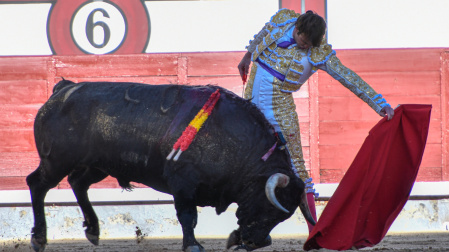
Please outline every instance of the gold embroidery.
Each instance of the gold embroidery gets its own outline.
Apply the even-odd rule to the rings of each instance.
[[[300,178],[304,181],[309,178],[309,174],[306,169],[302,149],[299,124],[296,112],[296,106],[293,97],[291,93],[286,93],[281,91],[282,82],[276,78],[273,77],[274,82],[273,89],[273,103],[274,111],[273,111],[276,121],[278,122],[282,132],[287,142],[287,147],[291,156],[292,163],[299,174]],[[250,75],[244,93],[244,98],[248,99],[252,98],[252,93],[254,81],[258,66],[258,63],[252,65]]]
[[[378,95],[376,91],[358,75],[354,72],[342,64],[338,58],[333,54],[326,63],[328,70],[327,72],[334,78],[365,102],[374,110],[379,113],[381,109],[381,105],[385,103],[385,101],[381,101],[382,97]]]
[[[305,68],[301,63],[305,53],[296,47],[287,48],[283,48],[277,47],[274,42],[273,44],[263,51],[265,52],[260,54],[259,59],[269,67],[272,69],[285,76],[285,80],[282,84],[282,90],[284,91],[293,92],[299,90],[302,84],[299,84],[299,79]]]
[[[279,124],[283,135],[287,142],[287,147],[291,156],[292,163],[299,174],[300,178],[304,181],[309,178],[309,174],[306,169],[302,149],[300,133],[300,129],[298,121],[298,117],[296,112],[296,108],[293,97],[291,93],[286,93],[281,91],[281,83],[278,79],[274,78],[273,93],[273,101],[274,115],[276,120]]]
[[[325,59],[333,52],[331,45],[327,44],[327,40],[323,39],[320,46],[318,47],[312,47],[311,49],[310,60],[314,63],[318,64],[319,63],[324,63]]]
[[[276,13],[275,15],[272,19],[272,22],[277,24],[282,23],[290,19],[294,18],[298,18],[300,14],[299,14],[292,10],[287,9],[283,9]]]
[[[258,64],[253,64],[251,68],[251,70],[249,78],[245,88],[244,94],[244,98],[247,99],[251,99],[252,97],[252,93],[254,81],[257,70],[257,68]]]

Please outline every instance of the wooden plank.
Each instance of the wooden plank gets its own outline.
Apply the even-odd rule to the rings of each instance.
[[[320,120],[378,120],[382,119],[375,111],[359,98],[354,95],[350,97],[320,97],[320,108],[319,113]],[[441,101],[440,96],[390,96],[387,101],[394,108],[399,104],[431,104],[432,106],[431,119],[441,119]]]
[[[183,53],[182,56],[188,57],[188,76],[204,76],[227,75],[232,75],[240,77],[237,67],[246,52],[203,52],[201,53]]]
[[[320,167],[320,163],[319,136],[319,97],[318,80],[322,73],[317,73],[310,77],[307,83],[309,99],[309,107],[310,111],[309,115],[310,119],[310,162],[311,176],[315,181],[315,183],[321,183]]]
[[[11,177],[15,176],[17,177],[21,176],[24,177],[28,175],[38,167],[40,160],[37,151],[32,151],[30,152],[0,152],[0,171],[1,177]]]
[[[320,166],[322,170],[343,170],[345,171],[349,168],[361,147],[361,145],[349,145],[344,144],[337,146],[332,145],[326,146],[320,146]],[[421,167],[442,167],[441,156],[441,144],[427,144],[422,160]]]
[[[177,76],[146,76],[142,77],[138,76],[122,77],[72,77],[70,76],[64,79],[72,81],[76,83],[85,82],[128,82],[148,84],[152,84],[156,85],[163,84],[177,84]],[[49,85],[49,90],[50,96],[53,92],[54,85]],[[60,78],[55,78],[55,85],[63,79]]]
[[[26,176],[0,176],[0,190],[30,190],[26,183]],[[116,179],[112,177],[107,177],[106,179],[98,183],[92,185],[90,188],[120,188]],[[71,189],[71,185],[67,182],[67,178],[65,178],[53,189]],[[147,186],[137,183],[131,183],[136,188],[147,188]]]
[[[359,73],[360,77],[378,92],[388,99],[389,96],[419,96],[440,95],[440,72],[437,68],[432,71],[422,72],[369,72]],[[351,92],[340,83],[327,73],[320,74],[319,85],[320,96],[353,96],[353,93]]]
[[[26,183],[26,176],[0,176],[0,190],[30,190]],[[116,179],[112,177],[108,177],[100,182],[92,185],[90,188],[120,188]],[[65,178],[53,189],[71,189],[71,185],[67,182],[67,178]],[[136,188],[143,188],[148,186],[136,183],[131,183]]]
[[[320,182],[323,183],[339,183],[343,177],[345,173],[343,170],[337,170],[339,169],[333,170],[327,170],[321,169],[320,172]]]
[[[310,97],[309,92],[310,90],[309,83],[311,83],[316,86],[318,83],[318,73],[316,73],[309,78],[309,80],[304,83],[298,91],[292,93],[294,99],[303,98],[309,99]],[[314,81],[316,82],[313,82]]]
[[[306,146],[303,146],[303,156],[305,163],[306,169],[309,173],[310,175],[310,168],[311,170],[310,161],[310,147]]]
[[[419,170],[418,175],[416,180],[417,182],[432,181],[441,181],[441,168],[423,168]],[[345,173],[343,170],[321,170],[321,183],[339,183],[343,177]]]
[[[36,147],[35,147],[33,130],[32,128],[12,129],[8,129],[0,128],[0,139],[3,139],[0,143],[0,153],[5,152],[17,152],[36,151]]]
[[[352,120],[361,121],[377,121],[383,119],[375,111],[360,99],[354,95],[351,97],[320,97],[319,102],[319,115],[320,121],[348,121]]]
[[[300,127],[301,143],[303,147],[309,147],[310,145],[310,124],[308,123],[299,123]]]
[[[25,80],[16,80],[0,81],[0,104],[3,105],[8,104],[20,106],[20,105],[29,104],[44,103],[47,99],[47,80]]]
[[[320,146],[327,145],[341,145],[342,143],[351,145],[363,143],[364,139],[368,136],[369,132],[374,126],[378,121],[320,121]],[[441,122],[438,120],[430,120],[429,131],[427,142],[429,144],[441,144]]]
[[[306,11],[308,10],[312,10],[316,12],[317,14],[326,19],[326,13],[327,5],[326,0],[305,0],[305,6],[304,6]]]
[[[114,177],[108,176],[108,177],[101,181],[90,186],[90,188],[120,188],[120,187],[117,181]],[[58,184],[57,189],[71,189],[71,187],[67,180],[67,177],[66,177]],[[143,184],[131,182],[131,185],[135,188],[147,188],[148,186],[143,185]]]
[[[179,57],[178,60],[178,70],[177,75],[178,79],[177,84],[183,84],[183,85],[187,84],[187,66],[188,58],[186,57]]]
[[[434,71],[440,68],[440,53],[445,49],[437,48],[419,48],[417,49],[413,48],[399,49],[354,49],[336,50],[337,56],[345,66],[360,74],[364,72],[421,72]]]
[[[320,146],[320,170],[340,170],[345,171],[349,168],[358,152],[360,150],[362,143],[358,144],[352,144],[354,145],[343,144],[338,146],[332,145],[324,146]]]
[[[10,106],[0,105],[0,128],[13,128],[11,129],[18,128],[33,128],[34,120],[38,110],[41,106],[41,104],[33,104],[35,105]]]
[[[424,168],[419,170],[418,175],[416,181],[420,182],[429,181],[441,181],[441,168]],[[345,173],[343,170],[323,170],[322,168],[321,173],[321,183],[339,183],[343,177]]]
[[[442,179],[442,172],[441,167],[421,167],[418,173],[416,181],[420,182],[433,181],[441,181]]]
[[[319,145],[339,145],[344,144],[348,145],[357,144],[361,144],[368,135],[369,131],[378,121],[320,121],[319,131],[320,133],[320,140]]]
[[[427,144],[440,144],[441,147],[442,140],[441,133],[442,135],[441,121],[439,120],[433,120],[431,119],[429,127],[429,131],[427,139]]]
[[[47,80],[47,61],[51,59],[49,56],[41,57],[0,57],[0,80]]]
[[[10,177],[0,176],[0,190],[29,190],[29,188],[27,184],[26,183],[26,178],[22,176]]]
[[[225,76],[189,76],[187,80],[187,85],[216,85],[227,89],[239,96],[242,97],[243,84],[241,79],[240,76],[232,76],[229,75]]]
[[[296,111],[298,116],[298,121],[301,123],[309,123],[310,121],[310,102],[308,98],[296,98],[298,99],[294,99],[296,107]]]
[[[90,188],[120,188],[116,179],[112,177],[108,176],[108,177],[101,181],[90,186]],[[67,177],[65,177],[58,185],[56,188],[59,189],[71,189],[71,187],[67,180]]]
[[[51,59],[47,61],[47,99],[51,96],[53,89],[53,88],[56,83],[56,66],[55,59],[52,57]]]
[[[442,168],[442,153],[441,144],[435,143],[427,143],[425,149],[421,165],[421,167],[432,167],[436,168],[438,167]]]
[[[178,67],[177,69],[179,54],[173,53],[175,54],[143,54],[123,56],[124,55],[91,55],[69,56],[54,56],[56,71],[56,76],[61,77],[113,77],[136,76],[153,76],[170,75],[177,76]]]
[[[449,104],[449,51],[446,51],[441,54],[441,115],[442,113],[441,121],[442,127],[441,131],[442,143],[441,149],[442,148],[442,178],[445,182],[449,180],[449,146],[448,142],[449,140],[448,134],[449,136],[449,119],[448,121]]]
[[[417,182],[434,181],[441,181],[441,169],[439,168],[424,168],[419,170],[418,175],[416,180]],[[321,170],[321,183],[339,183],[345,174],[343,170]]]
[[[279,1],[279,2],[281,6],[279,7],[284,8],[286,8],[292,10],[293,10],[297,13],[301,13],[301,9],[302,1],[294,0],[283,0]]]

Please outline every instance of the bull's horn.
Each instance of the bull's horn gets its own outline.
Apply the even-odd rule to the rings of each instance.
[[[278,201],[275,195],[275,191],[276,187],[280,187],[283,188],[287,186],[289,182],[290,178],[286,175],[281,173],[278,173],[274,174],[267,180],[265,188],[265,192],[268,199],[275,207],[282,211],[286,213],[290,212],[282,206]]]
[[[305,219],[313,226],[317,225],[316,224],[316,222],[312,216],[308,203],[306,195],[306,192],[305,189],[301,196],[301,201],[299,207]]]

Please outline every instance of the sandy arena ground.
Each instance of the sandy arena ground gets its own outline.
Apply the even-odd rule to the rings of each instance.
[[[123,252],[127,251],[140,252],[180,252],[182,239],[153,239],[146,237],[136,237],[136,239],[122,240],[100,240],[100,246],[92,246],[87,240],[50,240],[46,248],[45,252],[78,251],[107,252]],[[381,243],[371,248],[365,248],[360,250],[377,251],[411,252],[426,251],[449,251],[449,232],[435,232],[433,233],[388,234]],[[271,246],[257,250],[261,252],[302,251],[302,247],[306,239],[305,235],[293,238],[279,238],[273,237],[273,243]],[[2,242],[0,251],[11,252],[24,252],[32,251],[28,240],[22,240],[11,242]],[[228,251],[225,249],[226,239],[222,238],[216,239],[202,238],[198,238],[199,242],[204,246],[207,251],[211,252]],[[333,250],[322,249],[320,250],[311,250],[317,252],[327,252]]]

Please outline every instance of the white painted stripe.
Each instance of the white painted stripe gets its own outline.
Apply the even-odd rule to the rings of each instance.
[[[90,200],[94,204],[131,204],[135,203],[144,204],[153,204],[168,203],[173,201],[173,196],[156,191],[150,188],[137,188],[130,192],[119,189],[91,189],[88,191]],[[449,182],[416,182],[411,193],[411,198],[418,197],[422,199],[429,198],[449,198]],[[0,205],[30,204],[31,200],[30,194],[28,190],[4,190],[0,192]],[[76,204],[76,199],[71,189],[53,189],[48,192],[45,201],[48,204]],[[315,184],[316,191],[320,194],[318,199],[324,200],[329,199],[333,194],[339,184]]]
[[[89,189],[88,193],[90,201],[93,203],[108,203],[119,202],[123,203],[138,202],[148,202],[149,204],[154,203],[172,201],[173,197],[170,195],[156,191],[150,188],[137,188],[130,192],[120,189]],[[0,205],[21,204],[27,204],[31,202],[30,194],[28,190],[4,190],[0,192]],[[45,199],[46,204],[53,204],[61,203],[63,204],[72,203],[76,204],[76,199],[71,189],[51,189],[48,193]]]
[[[436,197],[441,198],[449,198],[449,182],[416,182],[413,187],[411,193],[410,198],[434,198]],[[315,184],[316,192],[320,193],[319,194],[319,199],[329,199],[333,194],[338,186],[337,182],[332,184]]]

